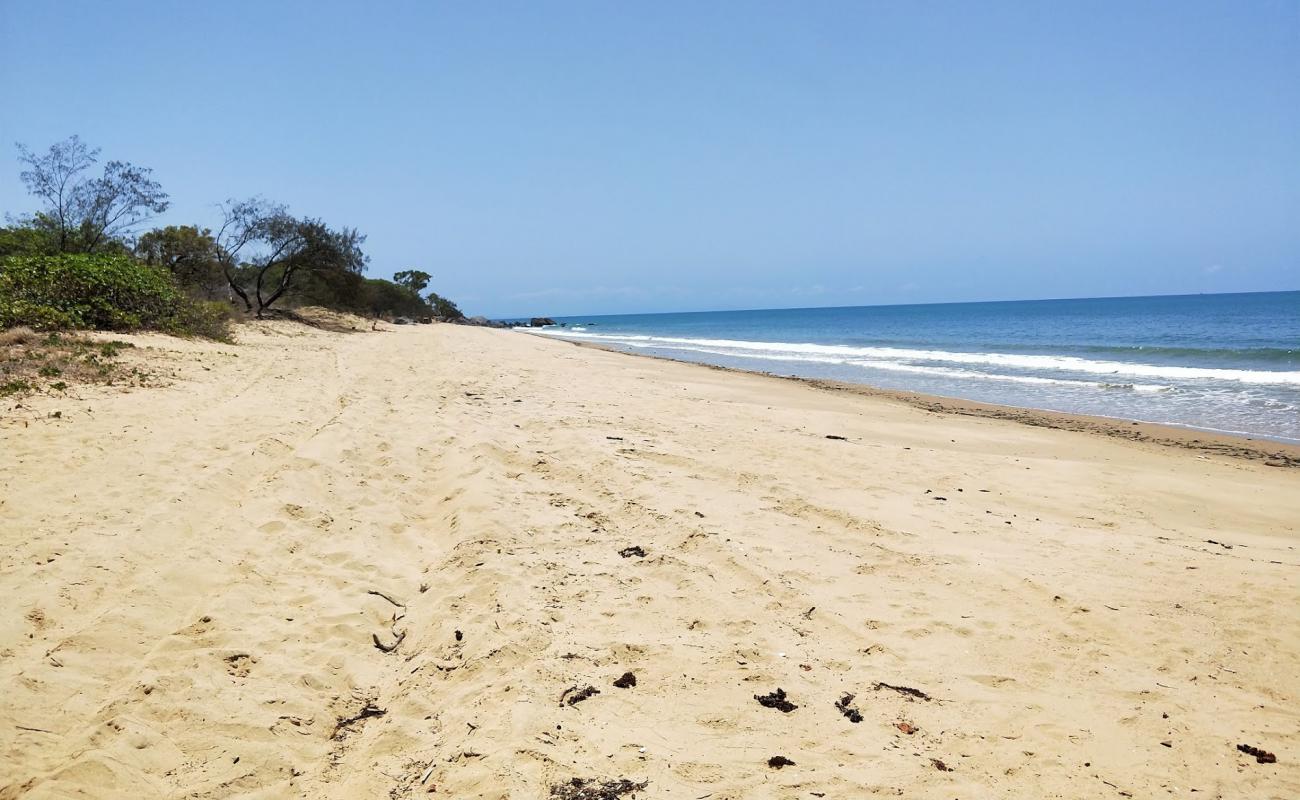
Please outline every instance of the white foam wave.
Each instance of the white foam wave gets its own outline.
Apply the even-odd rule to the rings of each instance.
[[[874,362],[871,366],[884,369],[920,368],[932,364],[952,364],[970,366],[989,366],[1023,370],[1069,372],[1093,375],[1176,380],[1214,380],[1256,384],[1300,385],[1300,372],[1176,366],[1093,360],[1070,356],[954,352],[950,351],[884,347],[857,347],[853,346],[636,335],[596,334],[559,329],[543,331],[548,335],[659,349],[705,351],[720,355],[747,356],[772,360],[800,360],[825,363]],[[1168,387],[1132,386],[1135,391],[1161,391]],[[1107,388],[1127,387],[1129,381],[1106,381]],[[971,372],[967,377],[993,377],[991,373]],[[1034,376],[998,376],[1028,378]]]
[[[930,375],[939,377],[990,380],[1027,384],[1095,388],[1144,392],[1162,392],[1172,390],[1170,386],[1146,384],[1118,384],[1034,376],[987,373],[948,367],[917,365],[885,360],[836,358],[831,357],[774,355],[751,353],[735,353],[714,349],[679,346],[670,349],[681,352],[696,352],[706,354],[759,359],[766,361],[812,363],[858,366],[862,368]],[[641,342],[629,343],[629,346],[646,348],[654,345]]]

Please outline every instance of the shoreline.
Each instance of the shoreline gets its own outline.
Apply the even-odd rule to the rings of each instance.
[[[1192,450],[1263,462],[1280,468],[1300,468],[1300,445],[1263,438],[1254,438],[1239,434],[1166,424],[990,403],[905,390],[887,389],[865,384],[789,375],[717,365],[704,362],[630,351],[604,344],[536,334],[525,330],[530,335],[583,347],[636,357],[697,366],[712,370],[759,376],[777,380],[795,382],[825,391],[854,394],[893,401],[936,413],[1007,420],[1031,426],[1090,433],[1141,443]]]

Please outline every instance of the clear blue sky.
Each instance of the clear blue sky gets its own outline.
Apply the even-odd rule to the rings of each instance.
[[[42,148],[75,132],[110,156],[152,167],[175,203],[163,222],[213,224],[215,201],[256,193],[367,233],[372,276],[414,266],[435,274],[435,287],[473,314],[510,315],[835,305],[1300,288],[1300,2],[736,2],[561,2],[0,2],[0,210],[28,211],[11,142]]]

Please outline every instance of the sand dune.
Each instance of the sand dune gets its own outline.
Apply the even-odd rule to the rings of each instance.
[[[246,329],[239,347],[136,337],[176,373],[168,388],[29,400],[0,421],[0,683],[0,798],[267,798],[540,797],[573,778],[649,782],[638,798],[1300,797],[1300,469],[988,418],[938,414],[905,403],[825,391],[797,383],[604,352],[504,331],[438,326],[349,335],[271,324]],[[797,708],[787,713],[755,700],[780,688]],[[1238,743],[1276,753],[1277,764],[1258,764]],[[612,685],[630,671],[636,686]]]

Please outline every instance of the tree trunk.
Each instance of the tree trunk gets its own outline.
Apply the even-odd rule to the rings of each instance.
[[[261,274],[259,274],[257,293],[259,305],[258,316],[280,298],[283,293],[289,288],[295,269],[293,265],[286,265],[279,284],[270,297],[263,301],[261,295]]]
[[[223,268],[223,273],[227,281],[229,287],[233,294],[238,296],[244,303],[246,312],[251,312],[253,309],[250,299],[244,290],[238,286],[231,272],[228,268]]]

